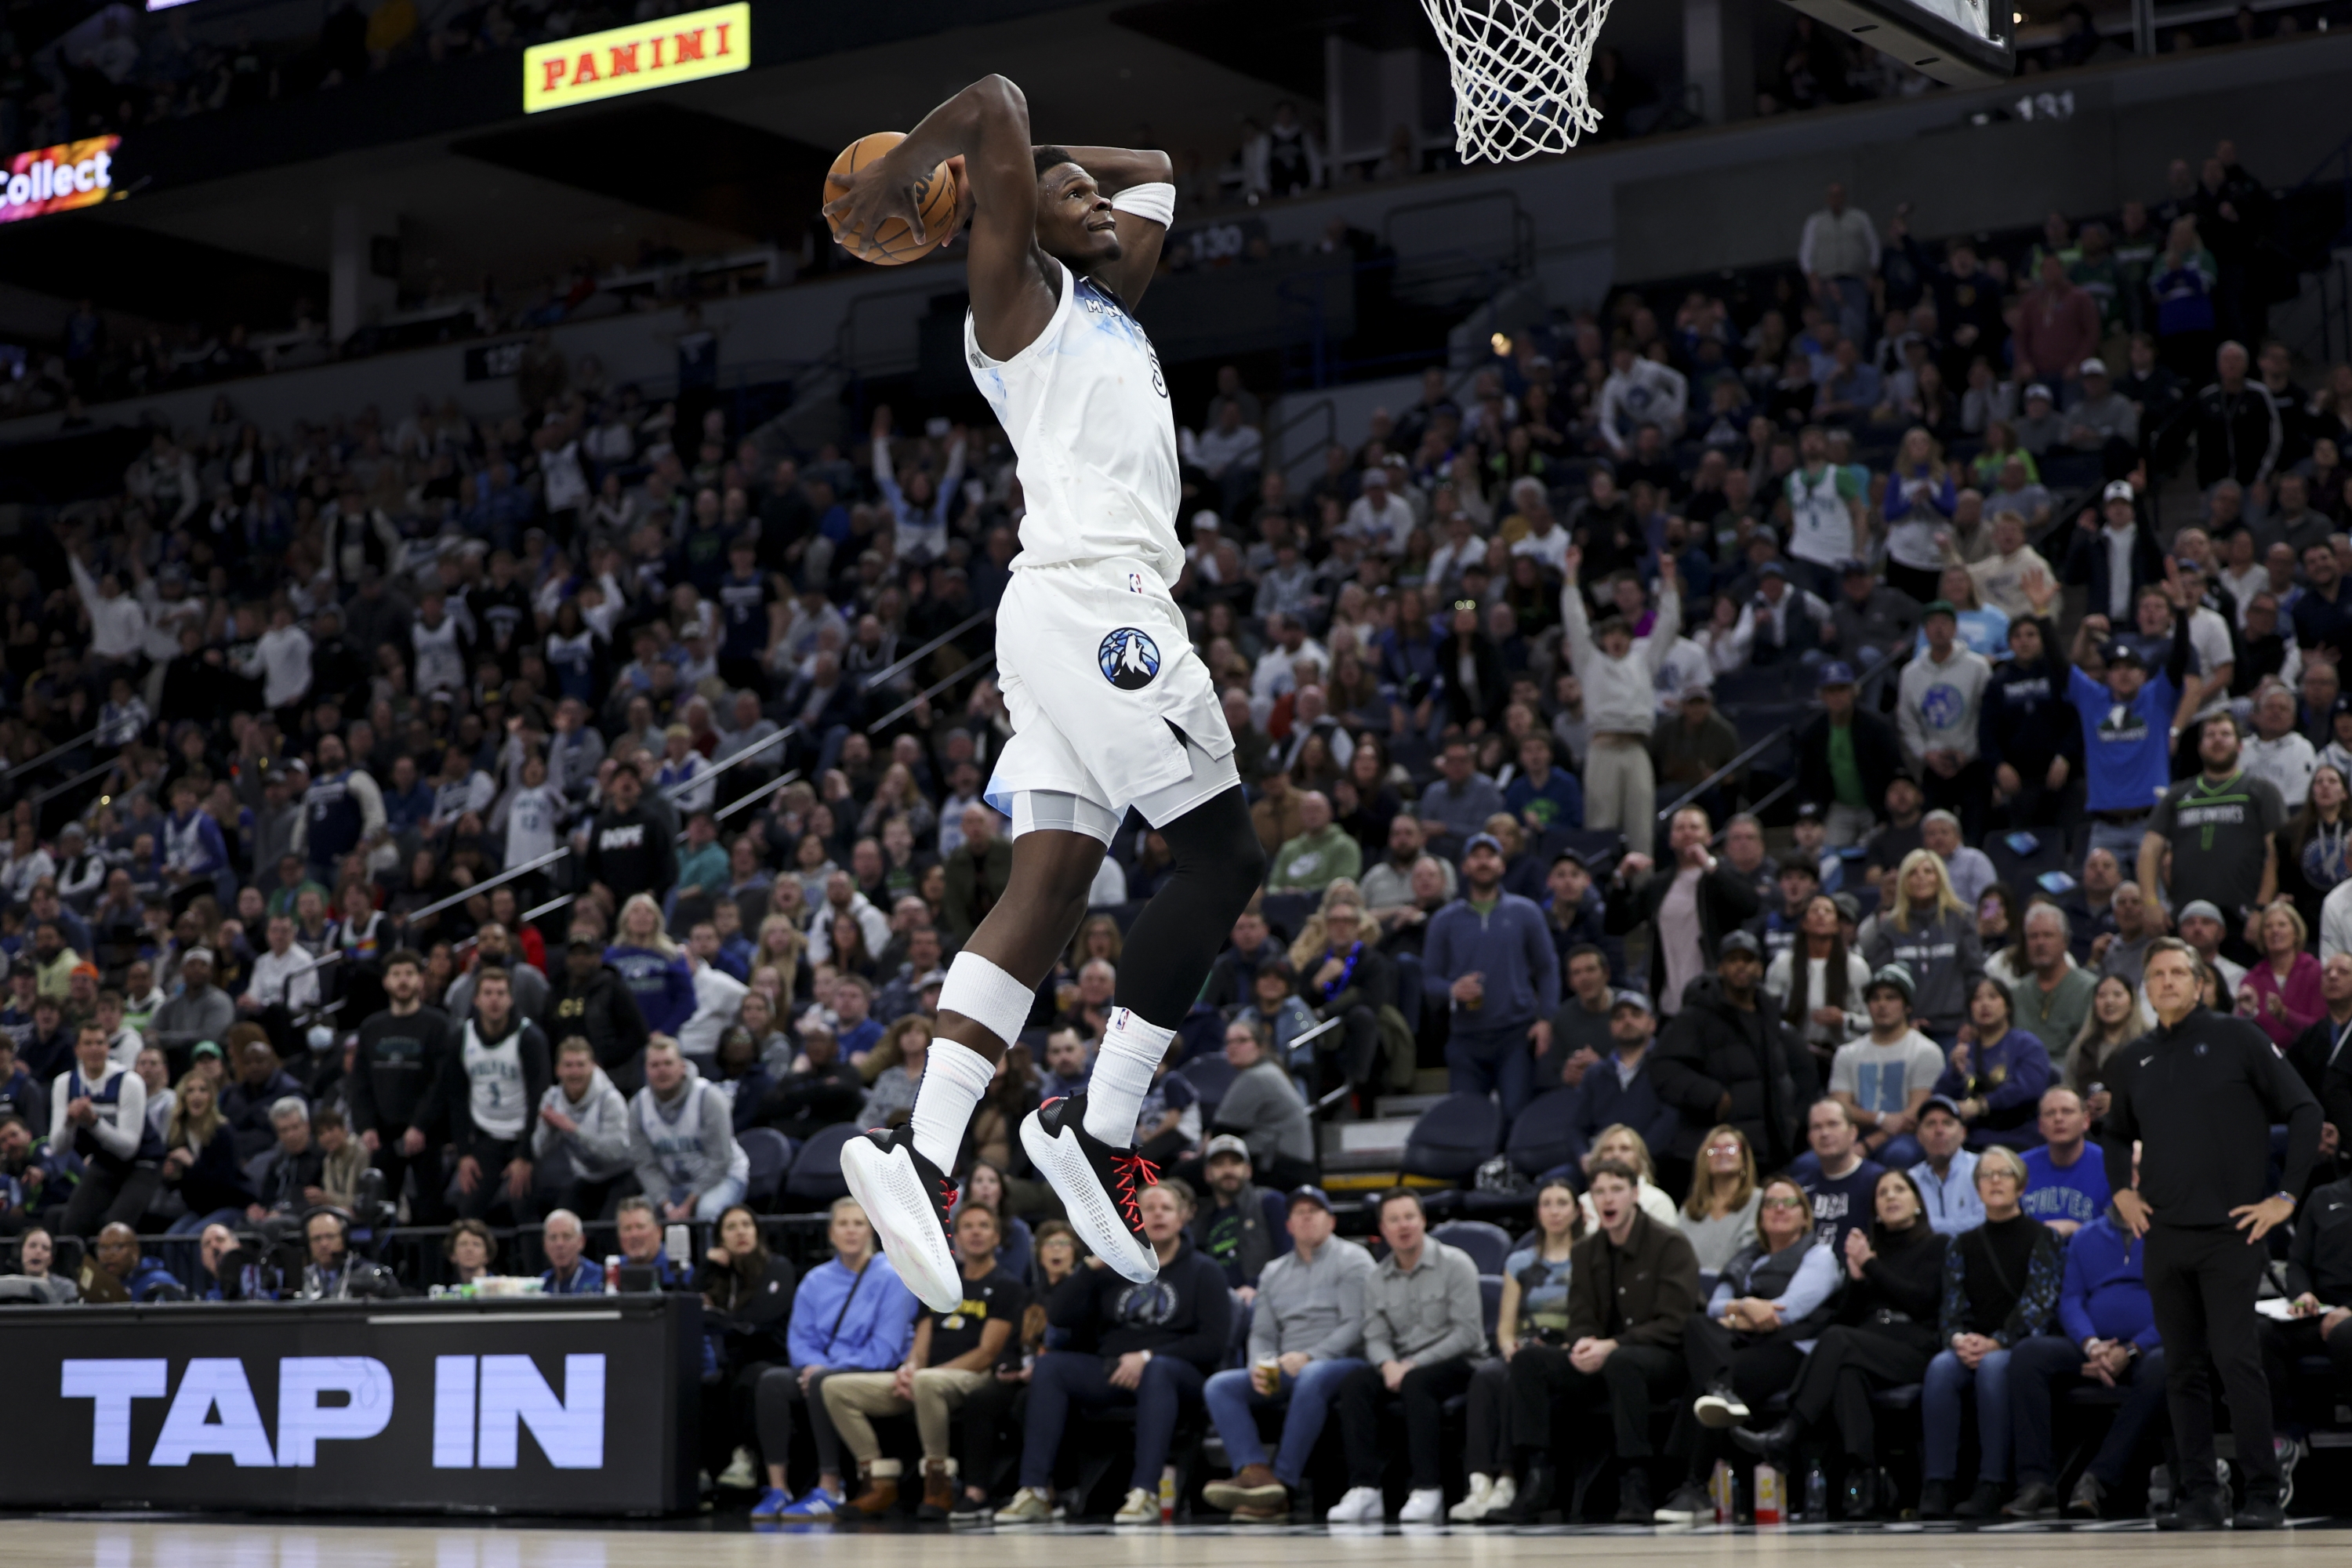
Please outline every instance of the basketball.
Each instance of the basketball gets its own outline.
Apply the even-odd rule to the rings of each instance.
[[[837,220],[829,219],[835,239],[853,255],[877,265],[897,265],[915,260],[934,249],[950,237],[961,199],[960,181],[944,162],[917,183],[915,192],[927,238],[918,243],[909,226],[897,217],[885,222],[875,235],[860,238],[845,233]],[[829,204],[848,192],[847,175],[882,157],[905,138],[903,132],[887,132],[866,134],[842,150],[826,174],[823,200]]]

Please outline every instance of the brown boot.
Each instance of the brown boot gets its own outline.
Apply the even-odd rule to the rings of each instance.
[[[922,1499],[918,1512],[918,1520],[929,1522],[945,1522],[950,1519],[956,1500],[957,1461],[951,1458],[925,1460]]]
[[[894,1511],[898,1500],[898,1482],[903,1468],[898,1460],[877,1459],[860,1465],[861,1490],[836,1512],[836,1518],[848,1521],[880,1519]]]
[[[1227,1479],[1213,1481],[1204,1488],[1204,1501],[1214,1510],[1232,1512],[1245,1508],[1262,1512],[1270,1510],[1287,1510],[1287,1489],[1275,1476],[1268,1465],[1251,1463]]]

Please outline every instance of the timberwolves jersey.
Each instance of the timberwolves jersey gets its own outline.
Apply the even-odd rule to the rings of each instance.
[[[1020,525],[1021,552],[1014,568],[1118,558],[1142,562],[1172,587],[1185,561],[1173,527],[1180,493],[1175,434],[1165,380],[1148,336],[1116,293],[1057,262],[1060,300],[1039,337],[1008,361],[994,360],[981,349],[969,311],[964,332],[966,357],[976,384],[1016,449],[1018,473],[1028,510]]]

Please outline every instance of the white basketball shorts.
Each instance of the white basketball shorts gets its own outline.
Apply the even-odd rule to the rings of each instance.
[[[997,677],[1015,733],[1001,755],[986,792],[991,804],[1012,819],[1013,835],[1043,827],[1085,832],[1108,845],[1131,805],[1156,827],[1174,820],[1238,783],[1234,742],[1207,668],[1192,646],[1182,614],[1156,574],[1134,561],[1110,560],[1017,568],[1000,605],[996,626]]]

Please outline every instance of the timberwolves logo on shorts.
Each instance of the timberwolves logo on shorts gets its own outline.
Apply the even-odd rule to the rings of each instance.
[[[1121,689],[1131,690],[1144,687],[1155,678],[1160,666],[1160,653],[1151,637],[1134,627],[1121,627],[1107,635],[1098,647],[1097,662],[1104,678]]]

